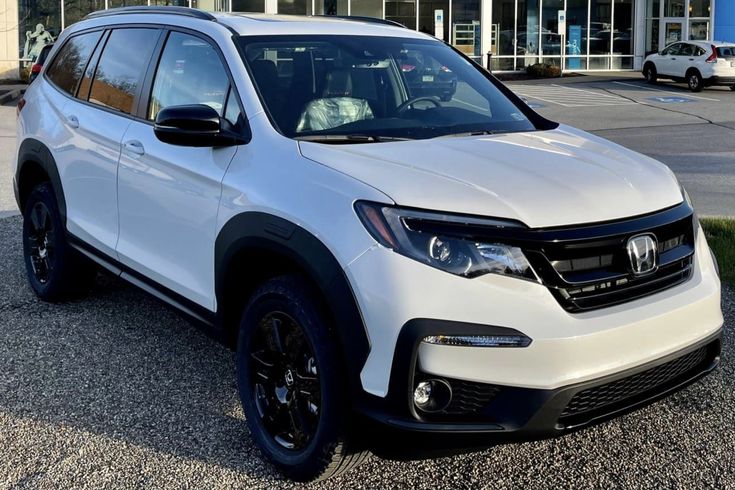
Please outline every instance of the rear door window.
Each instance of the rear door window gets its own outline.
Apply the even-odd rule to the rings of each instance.
[[[143,28],[120,28],[112,31],[102,53],[94,75],[89,97],[90,102],[129,114],[134,111],[134,103],[154,49],[157,43],[160,33],[159,29]]]
[[[735,46],[724,46],[716,48],[718,57],[729,59],[735,59]]]
[[[102,31],[97,31],[78,35],[73,37],[66,42],[47,71],[47,78],[60,89],[73,96],[91,55],[102,34]]]

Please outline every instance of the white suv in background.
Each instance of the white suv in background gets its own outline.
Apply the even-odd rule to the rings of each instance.
[[[665,165],[579,130],[543,119],[487,72],[447,44],[428,36],[378,20],[215,14],[181,8],[135,7],[95,13],[62,33],[42,73],[19,104],[15,190],[24,217],[23,240],[29,282],[40,298],[54,302],[88,290],[96,264],[164,301],[236,346],[238,388],[251,436],[268,458],[293,479],[308,480],[341,473],[363,460],[367,435],[386,432],[389,445],[421,433],[436,442],[456,444],[455,435],[472,435],[484,442],[553,436],[608,418],[673,392],[710,372],[719,361],[722,318],[717,267],[686,193]],[[435,75],[409,79],[407,66],[419,63],[452,75],[453,91],[440,99]]]
[[[730,86],[731,90],[735,90],[735,43],[728,43],[713,41],[688,41],[674,43],[666,47],[659,53],[653,53],[645,58],[642,72],[647,81],[653,84],[663,78],[686,83],[691,91],[698,92],[709,86]]]

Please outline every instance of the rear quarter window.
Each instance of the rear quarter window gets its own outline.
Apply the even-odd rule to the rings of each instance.
[[[53,60],[52,64],[47,71],[47,78],[60,89],[69,94],[74,95],[79,82],[84,72],[85,68],[94,49],[102,34],[101,30],[74,36],[67,41]]]

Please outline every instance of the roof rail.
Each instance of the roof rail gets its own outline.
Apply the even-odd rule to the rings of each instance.
[[[406,26],[398,22],[386,19],[378,18],[376,17],[362,16],[334,15],[316,15],[313,17],[324,17],[335,18],[343,20],[363,22],[370,23],[386,25],[403,28],[407,28]]]
[[[167,14],[184,16],[196,18],[204,20],[216,20],[216,17],[209,13],[201,10],[186,7],[172,6],[133,6],[129,7],[122,7],[96,11],[85,16],[84,20],[111,16],[121,14]]]

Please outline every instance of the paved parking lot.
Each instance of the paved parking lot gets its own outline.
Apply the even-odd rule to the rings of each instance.
[[[234,354],[161,305],[123,283],[101,276],[94,291],[84,300],[58,305],[38,303],[26,284],[21,257],[19,217],[4,217],[14,212],[9,170],[15,119],[13,107],[0,107],[0,488],[264,488],[288,485],[262,459],[250,440],[239,405],[234,379]],[[374,458],[355,472],[314,488],[477,488],[586,488],[619,487],[735,488],[735,363],[735,294],[724,291],[726,322],[723,365],[712,375],[670,398],[619,419],[553,440],[496,447],[486,451],[414,462],[388,461]],[[658,102],[650,97],[692,97],[677,86],[659,86],[661,94],[636,81],[586,81],[547,87],[527,82],[512,84],[547,117],[579,126],[665,161],[688,187],[702,213],[735,215],[735,93],[722,90],[705,91],[693,102]]]

